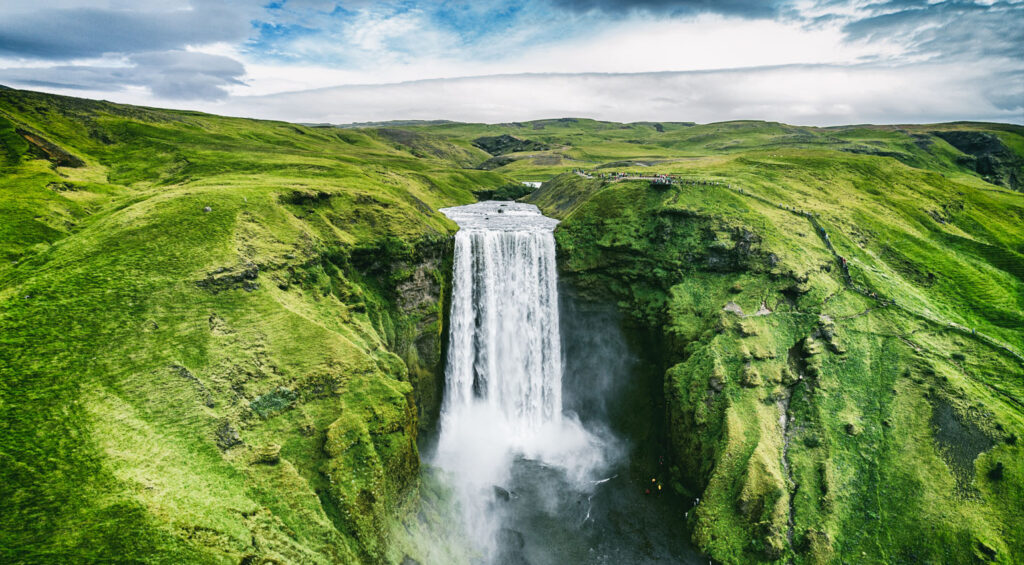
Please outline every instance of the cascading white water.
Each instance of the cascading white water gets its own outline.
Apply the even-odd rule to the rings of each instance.
[[[442,211],[460,225],[455,244],[455,267],[449,355],[446,377],[448,388],[444,408],[445,414],[458,412],[461,407],[481,401],[500,413],[523,434],[561,417],[561,353],[558,320],[557,277],[555,267],[555,247],[552,232],[557,221],[540,215],[535,206],[505,203],[496,205],[484,203]]]
[[[506,483],[515,458],[526,458],[563,470],[569,479],[584,484],[603,461],[604,453],[597,438],[584,430],[576,418],[562,413],[562,359],[559,330],[557,280],[553,231],[558,222],[541,214],[535,205],[506,202],[482,202],[476,204],[440,210],[461,227],[455,238],[454,277],[445,397],[442,404],[441,427],[435,463],[450,474],[462,508],[467,531],[485,555],[493,548],[495,535],[501,527],[501,519],[494,506],[495,488]]]

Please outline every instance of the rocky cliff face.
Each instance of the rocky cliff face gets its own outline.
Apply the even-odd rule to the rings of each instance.
[[[965,154],[958,164],[978,173],[991,182],[1018,191],[1024,191],[1024,158],[1014,152],[995,134],[986,132],[953,130],[932,132],[936,136],[941,138]]]
[[[418,412],[418,425],[421,431],[431,430],[436,425],[443,393],[444,375],[444,364],[443,351],[446,345],[446,325],[450,301],[453,246],[452,239],[431,242],[420,251],[412,265],[398,265],[399,268],[411,273],[408,278],[397,285],[398,306],[407,319],[406,330],[394,346],[409,368],[409,377],[414,389],[414,396]]]
[[[665,359],[665,411],[675,488],[691,501],[678,512],[684,514],[694,542],[714,559],[730,563],[765,562],[829,563],[841,560],[930,560],[965,563],[978,555],[1011,561],[1020,555],[1020,538],[1010,532],[1021,517],[1006,504],[1020,497],[1005,490],[1005,461],[1018,451],[1018,413],[1012,402],[983,392],[994,377],[991,368],[1024,376],[1017,357],[918,311],[904,294],[914,287],[891,286],[884,294],[862,270],[882,268],[851,249],[899,245],[900,234],[877,244],[864,236],[872,222],[866,213],[859,224],[813,214],[814,200],[765,199],[733,188],[653,188],[642,182],[603,183],[565,176],[532,196],[546,211],[564,218],[556,234],[563,268],[590,295],[617,301],[637,326],[638,336],[655,328],[660,337],[639,354]],[[929,509],[937,505],[963,518],[940,519]],[[984,359],[975,369],[962,362],[967,358]],[[849,244],[848,233],[861,238],[859,247]]]

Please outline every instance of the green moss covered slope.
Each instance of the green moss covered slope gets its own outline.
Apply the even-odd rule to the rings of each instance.
[[[529,198],[565,220],[556,233],[566,270],[597,295],[618,300],[639,325],[660,328],[661,342],[648,344],[672,360],[664,378],[676,487],[697,502],[688,514],[694,542],[715,559],[730,563],[765,562],[1016,563],[1024,557],[1024,356],[1024,197],[959,170],[937,141],[932,154],[911,160],[810,146],[739,150],[649,167],[690,181],[667,187],[640,181],[605,182],[564,173]],[[912,133],[886,134],[909,147],[921,146]],[[730,134],[746,140],[742,128]]]
[[[504,183],[498,174],[452,168],[440,160],[421,159],[365,133],[130,107],[4,89],[0,97],[0,435],[0,561],[37,563],[93,561],[371,563],[385,561],[391,522],[404,517],[416,502],[418,480],[417,425],[428,425],[439,402],[442,316],[453,226],[435,209],[474,200],[470,190]]]
[[[435,210],[488,194],[519,195],[516,181],[546,181],[526,199],[564,221],[556,233],[564,272],[594,297],[616,301],[654,340],[646,346],[653,359],[666,359],[664,390],[674,487],[699,503],[677,510],[699,548],[724,563],[1019,562],[1024,560],[1024,194],[1024,129],[997,123],[808,128],[761,122],[618,124],[571,118],[512,124],[394,124],[358,129],[314,127],[127,106],[0,89],[0,561],[34,563],[90,561],[352,563],[457,562],[459,550],[435,541],[428,522],[445,522],[444,486],[431,479],[421,486],[417,435],[432,426],[441,395],[442,336],[454,225]],[[671,186],[580,177],[571,171],[670,173],[685,181]]]

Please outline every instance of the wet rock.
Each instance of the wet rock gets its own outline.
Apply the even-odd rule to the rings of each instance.
[[[440,263],[439,259],[431,257],[416,265],[410,277],[397,285],[396,289],[398,293],[400,306],[404,312],[411,313],[423,308],[428,308],[436,304],[441,299],[441,288],[440,283],[435,275]]]
[[[420,562],[414,559],[407,555],[405,555],[402,560],[400,564],[401,565],[421,565]]]
[[[502,501],[507,502],[516,496],[511,492],[499,486],[495,485],[493,488],[494,494],[496,499]]]

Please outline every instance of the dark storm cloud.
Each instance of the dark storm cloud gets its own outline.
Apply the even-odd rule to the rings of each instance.
[[[38,87],[96,91],[116,91],[128,86],[140,86],[148,88],[157,96],[168,99],[203,100],[219,100],[228,96],[224,88],[233,84],[241,84],[240,77],[244,75],[245,70],[241,63],[227,57],[182,51],[143,53],[130,57],[131,66],[119,67],[110,67],[79,65],[0,69],[0,82]]]
[[[129,10],[70,6],[62,9],[23,9],[15,11],[8,7],[0,20],[0,56],[55,60],[95,57],[108,53],[133,53],[174,49],[190,45],[243,40],[251,28],[247,8],[233,3],[194,2],[190,9],[176,9],[146,8],[145,2],[140,2],[141,8]]]
[[[751,18],[768,18],[779,14],[791,3],[784,0],[759,1],[755,0],[629,0],[625,1],[615,0],[553,0],[553,5],[577,12],[589,12],[598,11],[611,14],[631,12],[645,12],[668,15],[684,15],[704,13],[710,13]]]

